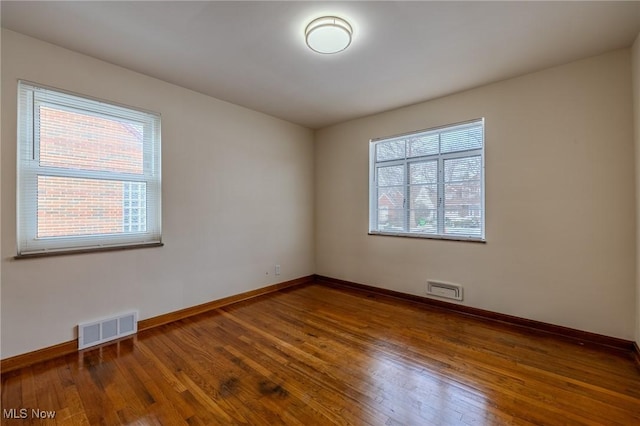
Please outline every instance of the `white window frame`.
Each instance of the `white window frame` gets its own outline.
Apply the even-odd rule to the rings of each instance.
[[[485,125],[484,118],[467,121],[383,138],[371,139],[369,155],[370,159],[369,176],[369,235],[381,235],[466,241],[486,242],[485,233],[486,214],[485,203]],[[481,158],[480,196],[481,204],[480,234],[445,233],[445,201],[444,162],[451,159],[477,157]],[[444,153],[439,152],[436,154],[408,157],[405,144],[405,156],[397,159],[378,161],[376,157],[376,145],[380,143],[399,141],[416,137],[432,135],[479,125],[482,129],[482,146],[478,148]],[[422,163],[429,161],[437,161],[437,229],[436,233],[412,232],[409,225],[410,203],[409,165],[413,163]],[[403,213],[403,226],[401,231],[378,230],[378,191],[377,172],[378,168],[395,165],[404,165],[404,179],[402,185],[404,198]]]
[[[161,120],[159,114],[129,107],[25,81],[18,81],[17,216],[17,257],[80,251],[102,250],[114,248],[156,245],[161,245]],[[120,233],[37,238],[38,196],[38,176],[77,178],[142,183],[146,184],[146,230],[142,232],[125,232]],[[143,172],[139,174],[123,172],[101,171],[40,165],[39,155],[39,105],[49,105],[59,109],[75,111],[85,114],[134,123],[143,126]]]

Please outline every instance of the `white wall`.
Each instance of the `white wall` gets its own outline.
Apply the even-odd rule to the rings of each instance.
[[[315,156],[316,174],[316,270],[318,274],[423,296],[427,278],[463,284],[466,305],[626,339],[633,339],[635,319],[635,221],[632,105],[629,48],[419,104],[337,125],[316,132]],[[477,118],[486,117],[486,244],[368,235],[368,151],[370,139]]]
[[[314,273],[313,220],[313,134],[310,130],[218,100],[3,29],[2,36],[2,158],[1,193],[2,211],[1,272],[2,358],[8,357],[74,339],[74,326],[78,323],[129,309],[138,309],[142,319]],[[16,250],[15,228],[16,84],[18,78],[162,113],[164,247],[158,248],[21,260],[13,260]],[[281,263],[282,275],[274,277],[274,263]]]
[[[636,228],[637,232],[636,237],[636,331],[635,340],[640,347],[640,33],[632,47],[632,66],[633,102],[634,106],[633,113],[634,117],[635,153],[635,162],[636,178],[635,182],[636,196]]]

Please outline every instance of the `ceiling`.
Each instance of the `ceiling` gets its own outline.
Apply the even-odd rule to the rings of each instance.
[[[227,101],[275,116],[314,129],[359,117],[419,102],[631,45],[640,31],[640,2],[262,2],[193,2],[183,1],[93,2],[23,2],[1,1],[1,18],[3,27]],[[307,48],[302,34],[308,21],[325,14],[338,15],[350,21],[354,28],[353,43],[347,50],[335,55],[320,55]]]

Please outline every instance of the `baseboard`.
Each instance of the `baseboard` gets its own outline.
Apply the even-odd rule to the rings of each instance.
[[[146,330],[196,315],[242,301],[288,288],[313,282],[315,277],[314,275],[310,275],[246,292],[187,308],[150,318],[138,321],[138,332]],[[74,353],[78,351],[78,345],[77,340],[72,340],[41,349],[7,358],[0,361],[0,374],[4,374],[8,372],[32,365],[36,363],[53,359],[62,356]],[[88,348],[85,350],[90,350],[94,348]]]
[[[633,342],[633,352],[634,358],[636,362],[637,367],[640,369],[640,346],[638,346],[637,342]]]
[[[191,307],[150,318],[138,322],[138,332],[166,324],[183,319],[238,302],[281,290],[287,288],[313,282],[315,275],[311,275],[272,285],[258,289],[242,293]]]
[[[8,372],[40,362],[56,358],[73,353],[78,351],[78,344],[77,340],[72,340],[41,349],[7,358],[0,361],[0,374],[4,374]]]
[[[406,300],[463,314],[520,327],[526,330],[553,334],[583,344],[587,343],[611,349],[620,350],[629,352],[634,351],[637,359],[640,363],[640,350],[634,342],[622,339],[584,331],[514,316],[434,299],[352,282],[324,276],[316,275],[315,278],[318,283],[335,286],[355,288],[369,292]]]

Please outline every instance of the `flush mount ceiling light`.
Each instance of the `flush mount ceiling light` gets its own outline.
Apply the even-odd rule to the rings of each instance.
[[[314,51],[323,54],[330,54],[337,53],[347,48],[351,44],[353,30],[350,24],[343,19],[335,16],[325,16],[313,20],[307,26],[305,30],[305,37],[308,47]]]

